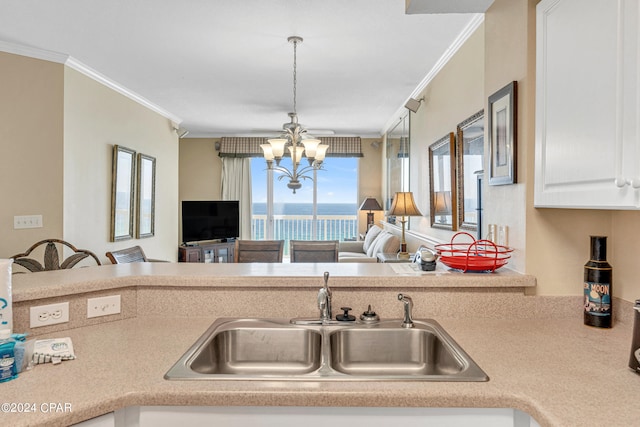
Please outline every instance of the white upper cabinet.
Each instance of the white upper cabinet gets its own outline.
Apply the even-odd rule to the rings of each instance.
[[[640,10],[637,0],[543,0],[537,6],[535,189],[535,207],[553,207],[607,209],[640,209],[640,93],[639,77],[640,45],[639,40]]]

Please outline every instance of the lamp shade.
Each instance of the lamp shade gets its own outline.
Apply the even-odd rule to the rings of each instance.
[[[267,141],[271,144],[272,148],[272,152],[275,158],[277,159],[282,158],[284,154],[285,146],[288,141],[287,139],[277,138],[275,139],[270,139]]]
[[[370,211],[374,210],[378,211],[382,210],[382,208],[376,199],[371,197],[369,197],[364,200],[359,208],[359,210],[366,210]]]
[[[451,206],[451,192],[449,191],[434,192],[434,215],[449,215],[452,213]]]
[[[316,161],[320,162],[324,161],[326,154],[327,150],[329,149],[329,145],[327,144],[319,144],[316,149],[316,153],[315,158]]]
[[[260,146],[262,149],[264,153],[264,157],[266,161],[270,161],[274,160],[274,156],[271,144],[261,144]]]
[[[422,214],[417,207],[414,200],[412,192],[396,192],[388,215],[401,216],[422,216]]]
[[[302,143],[303,144],[305,149],[305,153],[307,157],[312,159],[316,157],[316,151],[318,146],[320,145],[321,141],[317,139],[304,139],[303,138]]]

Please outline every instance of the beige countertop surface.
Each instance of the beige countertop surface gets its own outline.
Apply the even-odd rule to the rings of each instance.
[[[198,287],[223,286],[227,287],[300,288],[316,287],[322,284],[323,273],[328,270],[332,286],[365,287],[380,287],[394,285],[400,281],[405,288],[470,288],[481,287],[504,288],[534,288],[536,283],[535,277],[518,273],[504,268],[493,274],[479,273],[466,274],[448,269],[439,264],[437,270],[432,272],[417,271],[400,275],[395,269],[407,266],[402,264],[368,263],[328,263],[306,264],[275,263],[237,264],[155,263],[132,263],[128,264],[97,266],[45,272],[36,274],[17,274],[13,276],[14,286],[14,302],[110,289],[150,284],[149,277],[153,277],[153,286]]]
[[[77,359],[56,365],[38,365],[15,380],[0,384],[0,403],[16,404],[8,408],[30,408],[32,412],[0,412],[0,424],[14,426],[66,426],[128,406],[153,405],[206,406],[310,406],[515,408],[531,415],[543,426],[571,426],[594,425],[623,426],[640,425],[640,377],[627,367],[632,333],[631,303],[617,304],[620,319],[612,329],[593,328],[582,325],[580,297],[528,296],[526,290],[535,288],[535,278],[506,270],[491,274],[464,274],[441,270],[428,274],[400,275],[387,264],[347,265],[210,265],[151,263],[94,267],[13,276],[14,320],[18,332],[27,331],[30,306],[70,300],[71,322],[30,330],[35,338],[71,337]],[[490,377],[489,382],[343,381],[165,381],[164,374],[218,317],[304,317],[316,314],[315,297],[324,271],[330,271],[336,309],[345,303],[358,312],[372,303],[382,318],[396,318],[402,315],[396,296],[400,289],[413,295],[415,318],[435,318]],[[87,298],[115,293],[122,294],[123,314],[94,319],[86,319]]]
[[[18,379],[0,385],[2,402],[35,404],[35,413],[0,413],[0,424],[15,426],[48,426],[67,425],[128,406],[145,405],[262,406],[340,406],[491,407],[514,408],[530,414],[543,426],[575,426],[592,425],[625,426],[638,425],[640,418],[640,377],[627,367],[631,334],[630,325],[620,324],[609,330],[583,326],[580,318],[555,320],[507,319],[436,319],[490,376],[490,381],[473,383],[431,382],[371,382],[169,381],[162,379],[166,372],[215,319],[208,317],[140,317],[69,330],[50,337],[70,336],[78,359],[55,365],[40,365],[20,375]],[[41,410],[50,403],[67,405],[70,411],[54,412]]]

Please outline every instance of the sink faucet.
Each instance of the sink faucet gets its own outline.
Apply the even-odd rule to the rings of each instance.
[[[324,272],[324,286],[319,290],[317,299],[318,305],[320,312],[320,320],[325,321],[332,319],[331,296],[331,291],[328,286],[329,272]]]
[[[404,306],[404,317],[402,325],[403,328],[413,328],[414,326],[412,315],[413,304],[412,299],[408,296],[401,293],[397,295],[398,300],[403,302]]]

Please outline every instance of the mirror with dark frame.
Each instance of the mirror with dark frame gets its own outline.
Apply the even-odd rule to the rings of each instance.
[[[457,125],[456,143],[458,184],[458,228],[468,230],[477,230],[480,223],[481,201],[479,182],[483,172],[484,152],[484,110],[481,110]]]
[[[456,168],[455,153],[455,134],[452,132],[429,146],[430,200],[430,215],[432,227],[453,230],[457,230],[457,217],[456,188],[455,184],[456,178],[455,172]]]

